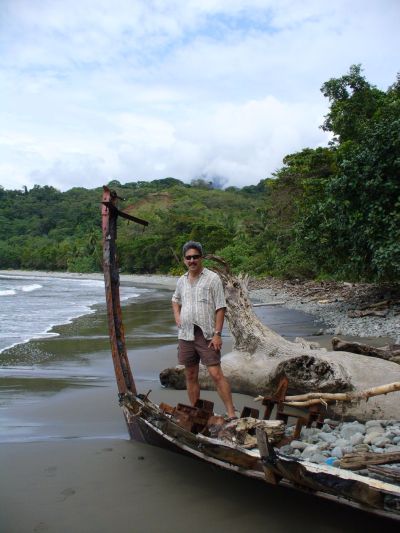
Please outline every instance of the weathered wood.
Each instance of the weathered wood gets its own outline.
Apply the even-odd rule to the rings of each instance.
[[[256,315],[250,300],[248,290],[248,278],[242,275],[234,276],[225,261],[215,256],[207,256],[219,263],[214,269],[221,277],[224,287],[227,304],[226,318],[233,337],[233,351],[223,356],[221,364],[225,375],[229,381],[233,392],[237,392],[254,396],[272,394],[283,376],[288,378],[292,393],[318,391],[329,393],[357,391],[386,384],[389,375],[391,380],[400,382],[400,369],[398,364],[378,358],[370,358],[367,365],[363,355],[339,351],[328,351],[323,348],[313,349],[303,343],[296,343],[288,341],[263,324]],[[351,419],[367,420],[375,418],[394,419],[400,418],[400,392],[394,392],[389,399],[383,395],[370,398],[368,402],[348,402],[343,413],[343,405],[329,404],[328,416],[336,414]],[[186,388],[183,368],[168,368],[160,374],[160,380],[164,386],[176,388]],[[205,368],[200,367],[199,380],[202,389],[213,389],[214,385]]]
[[[249,417],[245,417],[239,419],[233,420],[225,425],[218,434],[218,438],[222,440],[238,444],[248,449],[255,448],[257,444],[257,439],[254,433],[259,429],[265,432],[270,442],[275,443],[280,441],[284,435],[284,422],[281,420],[262,420]]]
[[[375,465],[371,465],[373,466],[368,466],[368,471],[393,481],[400,483],[400,468],[393,468]]]
[[[382,347],[376,347],[362,343],[357,342],[353,342],[342,340],[336,337],[332,338],[332,346],[334,351],[344,351],[369,356],[381,358],[387,360],[392,360],[392,358],[400,356],[400,345],[390,345]]]
[[[366,468],[369,465],[375,465],[395,463],[400,462],[400,452],[386,452],[382,453],[366,452],[356,452],[344,455],[340,462],[340,467],[345,469],[354,470],[358,470]]]
[[[364,310],[356,310],[348,311],[348,317],[351,318],[359,318],[367,316],[369,316],[386,317],[388,313],[388,310],[383,310],[368,309]]]
[[[268,463],[267,459],[269,458],[272,460],[270,452],[270,447],[266,433],[260,428],[256,428],[256,435],[258,447],[260,453],[260,457],[263,463],[263,468],[266,482],[273,485],[277,485],[282,477],[278,476],[277,474],[268,467]]]
[[[104,187],[102,207],[103,256],[103,266],[107,307],[109,334],[114,368],[119,394],[125,394],[128,390],[136,395],[136,388],[126,351],[125,336],[120,303],[119,284],[119,273],[117,260],[116,245],[117,225],[118,211],[116,207],[117,197],[106,187]]]
[[[344,402],[354,402],[363,399],[367,400],[369,398],[393,392],[400,391],[400,382],[396,382],[364,390],[354,392],[342,393],[329,393],[313,392],[305,394],[292,396],[286,396],[284,402],[286,405],[295,406],[307,406],[319,403],[326,403],[339,401]]]
[[[361,309],[380,309],[389,307],[391,304],[392,303],[391,300],[384,300],[382,301],[364,305]]]

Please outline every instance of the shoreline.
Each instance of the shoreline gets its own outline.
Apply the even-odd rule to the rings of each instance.
[[[4,276],[33,277],[49,277],[65,279],[77,279],[100,280],[104,280],[103,273],[84,273],[62,272],[51,271],[19,270],[0,270],[0,275]],[[123,282],[135,284],[156,286],[171,289],[175,289],[175,287],[178,276],[174,276],[151,274],[145,274],[141,275],[135,274],[126,274],[120,273],[120,281]]]
[[[265,305],[272,304],[307,313],[324,322],[328,326],[318,334],[341,335],[356,337],[387,337],[392,339],[393,343],[400,343],[400,310],[394,306],[385,317],[373,316],[368,316],[357,318],[349,318],[348,312],[359,304],[365,303],[365,299],[377,297],[377,286],[372,284],[359,284],[327,282],[290,282],[273,278],[264,280],[251,280],[249,293],[252,300]],[[174,276],[151,274],[120,274],[121,283],[125,283],[158,287],[174,290],[179,276]],[[80,273],[45,271],[0,270],[0,275],[62,278],[71,279],[80,279],[103,280],[103,273]],[[381,287],[381,296],[386,297],[390,288]]]

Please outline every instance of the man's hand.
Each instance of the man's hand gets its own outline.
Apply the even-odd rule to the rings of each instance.
[[[221,336],[217,335],[214,335],[211,340],[208,346],[209,348],[211,347],[216,351],[220,351],[222,346],[222,341]]]

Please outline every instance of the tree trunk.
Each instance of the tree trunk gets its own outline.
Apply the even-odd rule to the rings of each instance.
[[[400,355],[400,345],[396,345],[386,346],[379,348],[371,346],[366,344],[355,342],[345,341],[335,337],[332,340],[332,346],[334,351],[343,351],[360,354],[367,356],[376,357],[381,358],[387,360],[393,360],[397,363],[397,359]]]
[[[254,396],[272,394],[275,390],[281,378],[285,375],[289,381],[289,392],[295,394],[317,391],[322,392],[342,392],[369,388],[400,380],[400,369],[398,364],[371,357],[367,359],[362,355],[339,351],[328,351],[323,348],[313,350],[306,342],[294,343],[285,339],[260,322],[254,312],[248,293],[247,284],[248,280],[247,276],[235,276],[230,273],[227,265],[222,258],[209,257],[219,262],[224,268],[213,268],[220,276],[224,286],[227,305],[226,318],[234,340],[233,351],[222,358],[222,367],[233,391]],[[327,407],[327,415],[340,414],[344,416],[361,420],[376,418],[381,419],[400,418],[400,392],[394,392],[387,396],[379,396],[355,403]],[[161,384],[175,388],[185,388],[183,370],[182,366],[174,369],[166,369],[160,375]],[[206,368],[201,367],[199,376],[202,389],[214,389]]]

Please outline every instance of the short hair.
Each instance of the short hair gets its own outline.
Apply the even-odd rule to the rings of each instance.
[[[197,249],[201,256],[203,256],[203,250],[202,246],[199,242],[193,241],[189,241],[184,244],[182,249],[183,253],[183,256],[185,256],[186,252],[190,249]]]

